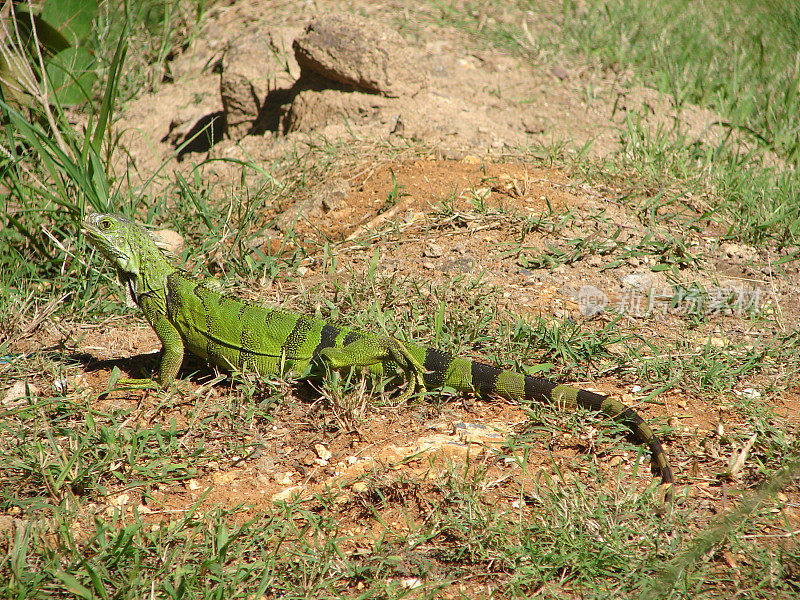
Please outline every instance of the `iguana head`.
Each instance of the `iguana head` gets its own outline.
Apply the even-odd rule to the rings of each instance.
[[[136,302],[139,294],[145,291],[163,290],[167,275],[175,270],[169,263],[149,232],[137,223],[121,215],[98,213],[90,213],[83,221],[82,231],[90,243],[115,266],[121,283],[126,291],[128,300]]]

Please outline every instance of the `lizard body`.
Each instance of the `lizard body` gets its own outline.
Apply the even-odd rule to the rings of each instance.
[[[94,246],[113,263],[130,300],[139,306],[164,346],[156,382],[162,387],[170,387],[179,371],[186,350],[226,370],[247,370],[261,375],[280,374],[306,375],[311,367],[327,366],[332,369],[364,367],[377,376],[401,374],[409,381],[400,399],[406,399],[413,393],[444,386],[485,396],[498,396],[517,401],[547,403],[569,411],[581,407],[601,412],[629,426],[639,442],[649,447],[653,458],[653,468],[660,473],[666,497],[670,498],[673,475],[660,441],[638,413],[610,397],[533,377],[392,338],[331,324],[326,321],[247,302],[221,294],[218,285],[208,280],[198,283],[170,263],[145,228],[123,216],[95,213],[84,218],[83,232]],[[119,384],[134,387],[153,387],[154,381],[147,379],[120,379]]]

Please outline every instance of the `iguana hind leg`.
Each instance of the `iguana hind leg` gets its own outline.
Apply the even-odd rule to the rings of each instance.
[[[352,367],[366,367],[393,362],[397,364],[399,369],[403,372],[408,383],[407,387],[398,398],[400,402],[405,402],[414,393],[426,391],[423,375],[426,370],[401,342],[388,336],[380,337],[369,336],[358,339],[340,348],[329,347],[320,351],[320,356],[333,369],[340,369]]]

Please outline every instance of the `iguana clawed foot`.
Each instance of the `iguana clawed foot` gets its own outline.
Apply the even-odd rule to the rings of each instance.
[[[400,368],[404,373],[407,384],[405,389],[398,398],[398,403],[404,403],[414,394],[418,393],[423,394],[427,391],[423,375],[425,372],[423,365],[410,353],[406,347],[397,340],[393,338],[386,337],[381,339],[391,347],[391,359],[398,364]]]
[[[414,393],[424,393],[426,389],[424,378],[425,369],[401,342],[388,336],[377,338],[362,338],[354,341],[340,348],[329,347],[320,351],[320,357],[325,360],[331,369],[341,369],[360,366],[365,367],[371,367],[393,361],[404,374],[407,381],[407,387],[398,398],[399,403],[406,402]]]

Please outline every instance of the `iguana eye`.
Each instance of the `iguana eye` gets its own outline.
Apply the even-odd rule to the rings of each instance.
[[[107,230],[111,227],[111,223],[108,219],[100,221],[99,225],[101,230]]]

